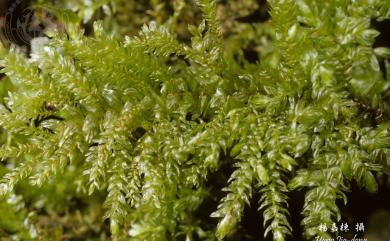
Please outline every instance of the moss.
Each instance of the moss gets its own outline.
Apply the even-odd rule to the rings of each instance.
[[[218,3],[210,0],[184,1],[76,1],[37,1],[36,9],[51,12],[56,28],[47,27],[45,33],[48,38],[35,39],[29,54],[17,47],[1,48],[1,66],[8,82],[2,83],[0,115],[2,130],[0,194],[3,198],[0,207],[8,217],[0,222],[1,235],[23,240],[248,240],[255,238],[242,231],[243,216],[249,204],[255,205],[264,222],[264,235],[276,241],[286,240],[293,234],[288,196],[298,189],[305,195],[301,223],[306,240],[331,237],[332,233],[319,229],[320,225],[329,225],[342,219],[341,208],[349,202],[346,194],[354,183],[369,193],[376,193],[384,178],[388,179],[390,146],[390,86],[388,76],[388,48],[373,46],[379,33],[371,25],[373,19],[379,22],[390,18],[389,1],[279,1],[232,1]],[[11,197],[17,198],[19,204],[6,201]]]

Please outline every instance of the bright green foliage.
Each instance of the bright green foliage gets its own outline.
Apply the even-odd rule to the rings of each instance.
[[[94,36],[85,36],[74,21],[66,22],[67,33],[52,32],[50,41],[27,57],[15,48],[1,50],[1,66],[13,85],[0,110],[0,123],[4,140],[0,152],[3,161],[0,194],[11,201],[0,203],[17,209],[14,213],[8,213],[10,224],[0,222],[0,229],[14,230],[22,240],[33,240],[40,236],[44,240],[56,240],[53,236],[29,224],[27,212],[40,207],[24,207],[22,199],[37,200],[37,192],[59,199],[43,203],[48,213],[65,212],[73,199],[83,200],[97,215],[85,210],[83,221],[91,227],[109,218],[111,240],[226,240],[234,236],[242,218],[255,193],[259,193],[259,211],[263,216],[266,235],[272,235],[275,241],[282,241],[293,232],[289,222],[288,193],[295,189],[304,189],[306,193],[302,221],[305,237],[310,240],[317,236],[330,238],[330,233],[323,233],[318,228],[320,224],[330,224],[342,219],[336,201],[340,199],[347,203],[346,193],[353,181],[373,194],[378,190],[377,178],[390,173],[390,86],[389,49],[372,47],[375,38],[379,33],[370,26],[371,19],[381,20],[390,18],[389,0],[355,1],[340,0],[324,1],[296,0],[270,0],[271,22],[242,26],[243,36],[233,30],[227,30],[219,19],[216,1],[200,0],[194,3],[200,10],[204,20],[188,27],[191,40],[187,44],[177,37],[180,28],[177,22],[188,3],[176,0],[173,16],[165,20],[157,19],[144,25],[137,36],[115,37],[102,20],[94,23]],[[225,193],[217,209],[206,217],[198,214],[206,200],[214,199],[212,176],[228,175],[222,167],[235,168],[222,189]],[[239,44],[248,45],[251,41],[259,46],[260,60],[256,64],[246,61]],[[101,1],[89,9],[78,8],[86,16],[110,1]],[[384,60],[387,76],[382,74],[377,60]],[[90,240],[110,239],[102,234]],[[214,217],[220,221],[216,227],[212,225]],[[94,227],[97,233],[103,233],[101,227]],[[60,203],[49,207],[49,203]]]

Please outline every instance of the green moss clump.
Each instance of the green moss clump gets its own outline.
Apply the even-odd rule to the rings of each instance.
[[[2,71],[10,82],[2,85],[3,103],[0,107],[0,124],[2,128],[0,201],[0,235],[15,240],[145,240],[149,241],[180,240],[245,240],[245,227],[239,226],[246,206],[255,198],[264,221],[265,236],[270,235],[276,241],[284,241],[292,232],[289,217],[288,196],[293,190],[303,189],[305,193],[302,223],[305,239],[330,238],[332,233],[317,228],[322,224],[330,225],[342,219],[338,201],[349,202],[346,195],[354,182],[372,194],[378,190],[379,180],[388,179],[390,160],[390,115],[389,48],[374,48],[373,44],[379,33],[370,24],[371,20],[381,21],[390,18],[390,1],[361,1],[333,0],[329,1],[289,0],[268,1],[268,6],[252,1],[232,1],[223,5],[211,0],[197,0],[192,3],[180,0],[163,2],[157,1],[112,1],[91,1],[88,6],[82,1],[62,1],[72,11],[54,7],[41,0],[37,6],[54,13],[65,29],[46,32],[50,38],[36,44],[28,56],[16,47],[0,49]],[[220,200],[218,207],[205,215],[203,209],[206,204]],[[82,30],[93,22],[93,29],[89,35]],[[384,62],[385,74],[381,71],[379,61]]]

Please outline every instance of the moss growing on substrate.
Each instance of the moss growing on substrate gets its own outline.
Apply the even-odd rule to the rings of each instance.
[[[303,196],[301,226],[304,239],[329,238],[335,235],[329,227],[344,220],[340,208],[348,204],[347,194],[355,184],[370,193],[376,193],[379,185],[385,188],[390,168],[390,116],[389,47],[373,46],[379,32],[372,27],[390,18],[390,1],[350,1],[344,0],[322,1],[233,1],[217,3],[211,0],[183,1],[107,1],[37,1],[35,13],[54,24],[40,25],[41,34],[24,51],[17,47],[1,48],[1,72],[7,75],[1,80],[3,103],[0,107],[1,145],[0,222],[0,236],[5,240],[145,240],[149,241],[182,240],[261,240],[263,235],[276,241],[293,238],[290,211],[291,195],[300,189]],[[264,223],[264,232],[257,238],[250,232],[243,217],[248,204]]]

